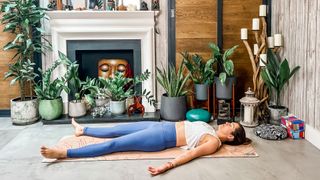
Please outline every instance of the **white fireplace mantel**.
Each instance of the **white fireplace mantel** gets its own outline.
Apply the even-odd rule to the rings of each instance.
[[[141,73],[148,69],[151,73],[150,78],[142,83],[142,89],[149,91],[156,96],[155,77],[155,39],[154,34],[155,18],[159,12],[155,11],[131,11],[133,12],[125,11],[48,11],[47,14],[49,17],[50,32],[52,39],[52,59],[54,60],[58,59],[58,51],[66,54],[67,50],[67,41],[70,40],[140,40],[141,44]],[[66,71],[64,67],[61,67],[52,74],[54,78],[61,76]],[[144,97],[143,103],[147,112],[154,112],[155,108],[147,103],[147,101]],[[62,94],[66,114],[68,111],[68,94]],[[45,69],[53,62],[48,62],[44,63]]]

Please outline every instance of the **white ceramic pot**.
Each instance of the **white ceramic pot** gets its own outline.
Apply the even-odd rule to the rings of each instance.
[[[74,100],[75,101],[70,101],[69,104],[69,116],[72,117],[80,117],[86,115],[86,106],[84,102],[85,101],[78,101],[78,102]]]
[[[126,103],[125,103],[126,101],[124,100],[122,101],[110,101],[110,110],[112,114],[123,114],[126,110]]]
[[[35,96],[34,99],[30,99],[30,97],[27,97],[25,98],[30,100],[22,101],[21,102],[20,98],[16,98],[11,100],[11,119],[13,124],[18,125],[24,125],[31,124],[37,121],[38,121],[39,117],[38,104],[38,100]]]

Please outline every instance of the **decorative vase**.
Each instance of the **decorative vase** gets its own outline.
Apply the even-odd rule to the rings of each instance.
[[[207,100],[208,98],[208,85],[206,84],[195,84],[196,99],[199,100]]]
[[[20,97],[11,100],[11,119],[13,124],[16,125],[26,125],[31,124],[37,122],[39,118],[38,105],[38,100],[36,97],[33,99],[29,98],[31,97],[26,97],[26,99],[31,99],[29,100],[23,101],[19,100],[21,99]]]
[[[187,110],[186,101],[186,96],[172,97],[168,97],[167,94],[163,94],[161,98],[161,106],[160,113],[161,119],[167,120],[170,121],[178,121],[185,120]]]
[[[61,96],[60,98],[52,100],[40,100],[39,105],[39,113],[42,118],[46,120],[53,120],[58,118],[62,115],[63,109],[63,104]]]
[[[126,103],[125,103],[126,101],[124,100],[122,101],[110,101],[110,110],[112,114],[124,114],[122,113],[126,112]]]
[[[288,108],[283,106],[274,106],[272,105],[268,107],[268,108],[270,112],[270,124],[279,125],[281,124],[281,116],[287,116],[288,114]]]
[[[69,116],[72,117],[80,117],[86,115],[86,106],[84,102],[83,101],[79,101],[79,102],[75,100],[69,102]]]
[[[226,78],[225,84],[223,85],[218,77],[215,77],[216,91],[216,98],[219,99],[224,99],[229,100],[227,99],[232,99],[232,85],[236,83],[236,77],[230,77]]]

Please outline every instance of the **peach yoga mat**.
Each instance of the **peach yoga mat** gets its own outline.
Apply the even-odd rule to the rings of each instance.
[[[139,152],[135,151],[131,152],[120,152],[92,158],[85,158],[65,159],[59,160],[45,159],[41,162],[69,161],[101,161],[122,160],[145,159],[172,159],[180,155],[186,151],[180,148],[173,148],[165,150],[158,152]],[[215,153],[211,155],[205,156],[203,157],[212,158],[223,158],[221,157],[227,158],[238,157],[236,158],[243,157],[257,157],[258,155],[252,145],[251,143],[247,145],[233,146],[228,145],[224,145]],[[105,142],[109,139],[98,138],[86,136],[77,137],[73,136],[65,136],[57,143],[56,148],[76,148],[95,143]]]

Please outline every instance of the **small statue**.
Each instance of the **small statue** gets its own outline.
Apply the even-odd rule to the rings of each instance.
[[[47,6],[48,9],[52,10],[56,10],[57,7],[56,0],[50,0],[48,5]]]
[[[152,10],[159,10],[160,9],[159,2],[158,0],[154,0],[152,3]]]
[[[140,96],[135,96],[134,99],[134,104],[130,105],[128,109],[128,116],[132,116],[130,115],[136,112],[142,113],[141,114],[141,116],[143,116],[145,112],[145,109],[141,102],[142,102],[142,97]]]
[[[144,1],[142,1],[141,3],[140,10],[142,11],[144,11],[148,10],[148,6],[146,2]]]
[[[88,9],[94,9],[97,4],[97,1],[95,0],[89,0]]]

